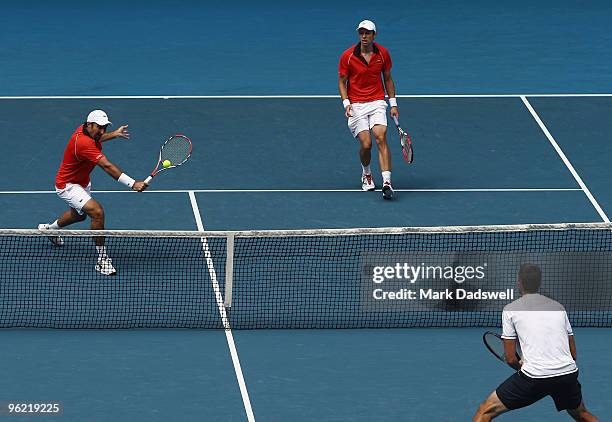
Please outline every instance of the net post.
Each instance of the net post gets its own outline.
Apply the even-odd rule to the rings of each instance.
[[[233,275],[233,266],[234,244],[234,233],[228,233],[226,240],[226,254],[225,277],[225,285],[224,306],[228,308],[231,307],[232,301]]]

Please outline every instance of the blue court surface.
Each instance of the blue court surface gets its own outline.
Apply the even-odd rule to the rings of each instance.
[[[132,177],[143,180],[155,164],[160,143],[172,133],[185,133],[193,139],[193,157],[184,167],[160,175],[143,194],[128,191],[98,168],[92,173],[93,195],[105,208],[107,229],[160,230],[198,230],[198,220],[205,230],[252,230],[608,222],[612,207],[610,121],[612,97],[608,92],[611,38],[606,28],[612,9],[608,3],[542,2],[502,6],[479,1],[457,4],[410,1],[383,11],[366,2],[283,6],[270,2],[229,6],[187,2],[179,9],[168,2],[105,3],[100,10],[69,1],[54,5],[11,6],[0,20],[12,37],[3,36],[4,58],[0,64],[0,142],[4,150],[0,191],[0,228],[35,228],[38,223],[53,221],[65,208],[54,192],[54,180],[67,139],[91,109],[104,108],[115,127],[129,123],[130,140],[117,139],[103,145],[106,156]],[[11,417],[6,420],[117,421],[470,421],[479,403],[512,372],[491,357],[481,343],[482,328],[438,328],[432,329],[288,330],[82,330],[0,329],[0,401],[61,401],[65,409],[62,417]],[[401,120],[415,139],[415,163],[404,164],[395,132],[389,131],[396,199],[384,202],[380,192],[361,192],[358,146],[349,134],[337,94],[337,59],[354,40],[354,25],[368,15],[381,27],[380,40],[393,53]],[[606,350],[612,342],[611,329],[576,328],[580,374],[586,406],[603,421],[612,418]],[[504,421],[553,421],[570,419],[555,410],[552,400],[546,398],[535,405],[500,417]],[[371,165],[378,187],[381,183],[375,146]],[[106,27],[95,33],[87,32],[93,22]],[[88,220],[73,227],[88,229]]]

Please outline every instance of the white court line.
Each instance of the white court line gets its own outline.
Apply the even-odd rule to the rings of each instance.
[[[360,189],[190,189],[188,190],[148,190],[143,194],[156,193],[187,193],[191,192],[198,193],[325,193],[348,192],[364,192]],[[583,191],[579,188],[476,188],[472,189],[393,189],[397,192],[552,192]],[[0,194],[55,194],[55,191],[0,191]],[[135,192],[125,189],[120,190],[106,190],[92,191],[92,193],[127,193],[134,194]]]
[[[341,97],[337,94],[332,95],[139,95],[87,96],[0,96],[0,100],[51,100],[74,99],[178,99],[317,99],[332,98],[337,99]],[[398,98],[512,98],[535,97],[612,97],[612,93],[575,93],[527,94],[522,94],[415,94],[397,95]]]
[[[577,182],[604,222],[609,223],[610,221],[607,216],[594,197],[567,157],[544,124],[535,110],[531,105],[527,99],[523,96],[521,99],[533,117],[536,121],[547,138]]]
[[[225,306],[216,275],[208,242],[207,237],[202,237],[201,240],[204,253],[206,260],[210,278],[211,278],[218,308],[222,320],[227,341],[235,371],[241,394],[247,417],[249,422],[254,422],[255,418],[252,409],[248,392],[246,386],[231,329],[227,315]],[[191,203],[198,231],[203,232],[204,228],[199,209],[194,192],[189,192],[189,196]]]

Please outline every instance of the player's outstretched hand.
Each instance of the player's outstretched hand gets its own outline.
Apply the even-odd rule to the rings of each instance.
[[[128,125],[122,125],[114,131],[112,133],[113,137],[119,137],[127,139],[129,139],[130,135],[128,131]]]
[[[148,186],[146,183],[138,181],[137,181],[133,184],[132,188],[134,191],[141,192],[145,190]]]

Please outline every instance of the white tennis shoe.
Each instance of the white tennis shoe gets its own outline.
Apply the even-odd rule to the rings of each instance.
[[[375,190],[375,185],[371,174],[362,174],[362,190],[365,191],[371,191]]]
[[[116,270],[112,264],[112,259],[106,256],[107,257],[102,257],[98,258],[98,259],[95,269],[103,275],[112,276],[116,275]]]
[[[48,238],[53,245],[60,247],[64,245],[64,241],[62,237],[58,236],[48,236]],[[41,231],[50,230],[49,224],[39,224],[37,229]]]

